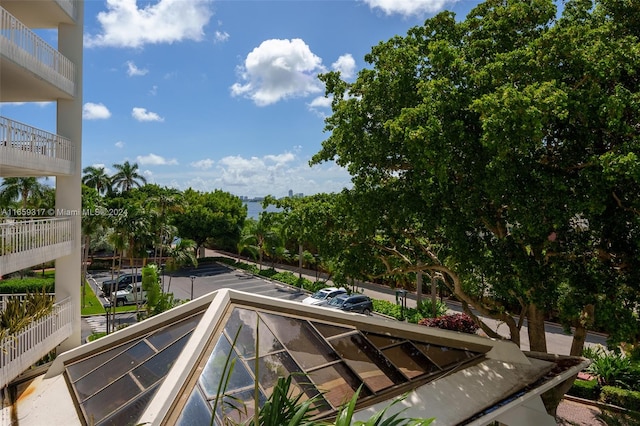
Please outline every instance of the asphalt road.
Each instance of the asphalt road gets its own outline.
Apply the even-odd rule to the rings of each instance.
[[[164,291],[174,293],[174,298],[182,300],[190,300],[223,288],[228,288],[289,300],[300,301],[308,295],[306,292],[253,275],[240,270],[234,270],[218,264],[200,266],[194,270],[171,276],[167,275],[162,277],[162,284]],[[567,334],[559,324],[546,323],[548,353],[568,355],[571,345],[572,336]],[[367,283],[360,283],[360,290],[365,294],[375,299],[387,300],[395,302],[395,291],[389,288]],[[83,318],[83,339],[93,332],[106,330],[106,317],[102,315],[89,318]],[[98,296],[101,282],[111,278],[111,273],[99,273],[93,275],[90,281],[94,290]],[[501,335],[508,336],[508,328],[503,324],[488,318],[484,318],[485,322],[493,329],[498,331]],[[587,337],[587,345],[606,345],[606,336],[590,333]],[[526,323],[521,329],[521,350],[529,350]],[[135,322],[135,314],[119,314],[116,320],[120,324]],[[460,305],[451,302],[447,302],[451,312],[462,311]],[[410,294],[407,299],[407,306],[416,307],[415,295]],[[315,271],[302,271],[309,280],[315,280]],[[108,304],[107,300],[101,297],[102,304]],[[221,255],[218,253],[207,253],[208,256]],[[333,285],[329,280],[326,285]]]

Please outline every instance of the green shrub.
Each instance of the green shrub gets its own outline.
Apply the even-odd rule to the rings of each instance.
[[[422,317],[423,318],[430,318],[434,317],[433,313],[432,304],[432,299],[423,299],[417,307],[417,309]],[[441,301],[436,299],[436,313],[435,317],[439,317],[444,315],[448,312],[448,307],[445,303]]]
[[[597,380],[575,380],[572,386],[567,393],[569,395],[590,400],[597,401],[600,395],[600,387]]]
[[[610,386],[602,386],[600,396],[600,401],[609,404],[621,407],[626,409],[640,412],[640,392],[636,391],[632,391]]]
[[[423,317],[420,314],[416,309],[412,308],[404,308],[404,317],[401,306],[392,302],[384,300],[379,300],[373,299],[373,307],[375,312],[381,314],[400,320],[406,319],[410,322],[417,323],[417,321]]]
[[[20,294],[38,292],[44,291],[47,293],[55,293],[55,278],[23,278],[25,279],[14,278],[0,281],[0,294]]]
[[[634,375],[634,368],[631,360],[622,354],[605,351],[602,347],[586,352],[592,361],[586,371],[597,377],[600,386],[615,386],[630,387],[626,382],[633,379]]]

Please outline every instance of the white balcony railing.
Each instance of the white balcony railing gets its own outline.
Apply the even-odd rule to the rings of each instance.
[[[54,349],[72,334],[74,317],[77,316],[77,308],[69,297],[53,305],[52,313],[33,322],[16,334],[6,337],[0,341],[0,388],[4,387]],[[12,297],[8,295],[1,296],[1,298]],[[4,307],[4,300],[0,303]]]
[[[37,219],[7,219],[0,223],[0,276],[8,273],[55,259],[70,253],[74,239],[74,221],[80,218],[75,216],[68,217],[56,217]]]
[[[63,90],[70,95],[75,96],[75,64],[44,41],[5,9],[0,8],[0,51],[21,66],[32,71],[42,78]]]
[[[75,159],[75,150],[70,140],[59,135],[47,132],[13,120],[0,116],[0,149],[9,148],[40,156],[69,161],[73,162]]]

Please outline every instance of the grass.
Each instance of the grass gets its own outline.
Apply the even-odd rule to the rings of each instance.
[[[81,315],[85,316],[105,314],[105,309],[101,302],[95,294],[92,289],[89,285],[85,283],[85,293],[83,306],[81,309]],[[116,313],[125,312],[130,312],[135,311],[135,305],[130,305],[128,306],[116,307]]]

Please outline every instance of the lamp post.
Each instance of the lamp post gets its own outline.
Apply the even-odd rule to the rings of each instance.
[[[194,281],[196,278],[195,274],[190,276],[191,282],[191,300],[193,300],[193,289]]]

